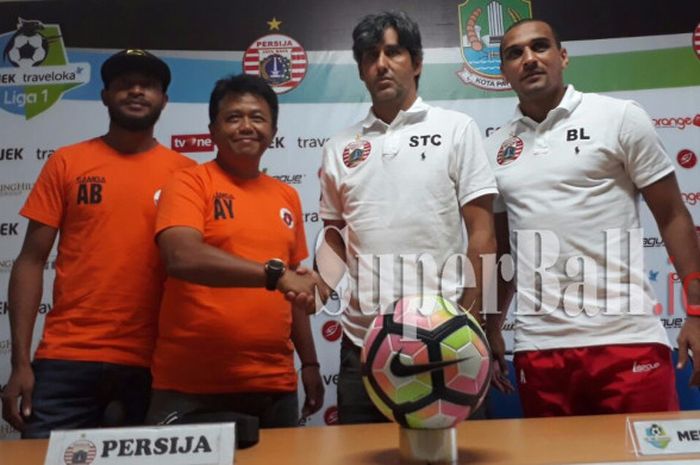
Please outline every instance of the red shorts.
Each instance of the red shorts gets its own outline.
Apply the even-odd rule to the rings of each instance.
[[[675,385],[675,375],[670,349],[662,344],[630,344],[626,345],[594,346],[579,348],[516,352],[514,361],[523,411],[526,417],[603,414],[666,411],[678,411],[679,405]]]

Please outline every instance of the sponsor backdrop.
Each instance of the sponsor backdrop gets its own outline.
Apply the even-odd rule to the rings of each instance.
[[[135,47],[150,48],[167,61],[173,72],[170,101],[157,126],[156,137],[164,144],[199,161],[210,160],[215,152],[207,133],[207,101],[214,81],[225,74],[244,72],[262,74],[281,96],[279,131],[261,163],[267,173],[295,187],[302,197],[306,230],[311,250],[320,231],[318,173],[323,145],[333,133],[365,116],[370,104],[350,52],[352,27],[362,15],[381,9],[403,8],[420,22],[425,48],[425,64],[419,92],[426,101],[473,115],[486,137],[512,115],[516,100],[498,73],[498,38],[514,20],[532,16],[549,20],[558,27],[572,60],[565,79],[584,91],[594,91],[639,101],[650,114],[674,164],[686,204],[700,230],[700,166],[700,6],[697,2],[605,1],[558,2],[554,0],[484,0],[417,2],[293,2],[272,1],[248,7],[212,0],[206,8],[193,8],[191,2],[168,2],[168,15],[163,15],[163,2],[119,2],[107,16],[102,1],[0,3],[0,266],[0,387],[5,385],[9,376],[11,346],[6,292],[12,263],[19,251],[27,222],[17,214],[43,165],[57,147],[104,133],[109,120],[99,98],[101,62],[118,48]],[[673,341],[685,318],[678,281],[650,213],[643,206],[645,269],[659,297],[659,314]],[[335,406],[340,330],[338,321],[339,297],[334,294],[325,311],[312,319],[327,392],[323,409],[302,424],[333,424],[338,420]],[[35,347],[41,333],[44,315],[51,311],[55,253],[46,265],[43,296],[34,336]],[[0,421],[0,438],[17,436],[8,425]],[[512,319],[505,323],[507,340],[512,341]]]

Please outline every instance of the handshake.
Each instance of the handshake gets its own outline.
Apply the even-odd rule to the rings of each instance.
[[[282,274],[277,283],[277,290],[283,293],[286,299],[294,305],[305,309],[307,314],[313,314],[316,310],[316,297],[317,293],[322,303],[326,302],[332,290],[315,271],[309,269],[304,267],[299,267],[293,270],[289,269]]]

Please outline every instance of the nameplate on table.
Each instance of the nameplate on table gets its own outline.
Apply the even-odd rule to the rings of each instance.
[[[52,431],[44,465],[151,465],[158,463],[173,465],[229,465],[233,463],[235,444],[235,423],[230,423],[186,425],[72,430]]]
[[[645,455],[694,454],[700,454],[700,422],[696,419],[683,419],[679,420],[656,420],[632,421],[632,427],[638,454]]]

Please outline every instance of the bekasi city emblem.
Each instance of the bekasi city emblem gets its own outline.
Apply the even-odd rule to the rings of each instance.
[[[516,136],[512,136],[503,142],[498,152],[497,157],[497,163],[500,165],[506,165],[516,160],[520,155],[524,146],[523,142],[520,138]]]
[[[346,145],[343,151],[343,163],[349,168],[353,168],[368,158],[371,151],[371,144],[365,140],[355,140]]]
[[[460,41],[463,59],[465,63],[462,69],[455,74],[466,84],[490,91],[503,91],[510,90],[510,86],[504,79],[500,71],[500,57],[499,50],[500,44],[506,30],[515,22],[532,16],[530,0],[467,0],[458,6]]]
[[[252,43],[245,52],[243,62],[243,71],[248,74],[261,76],[273,89],[278,94],[289,92],[298,86],[305,76],[308,66],[308,60],[306,52],[299,42],[289,36],[281,34],[270,34],[259,38]],[[274,18],[268,23],[271,30],[278,30],[281,23]]]
[[[44,112],[60,100],[63,94],[90,81],[90,65],[86,63],[69,63],[59,25],[55,24],[45,24],[38,20],[26,20],[19,17],[16,30],[0,34],[0,49],[2,56],[0,63],[0,107],[6,111],[23,116],[30,119]]]

